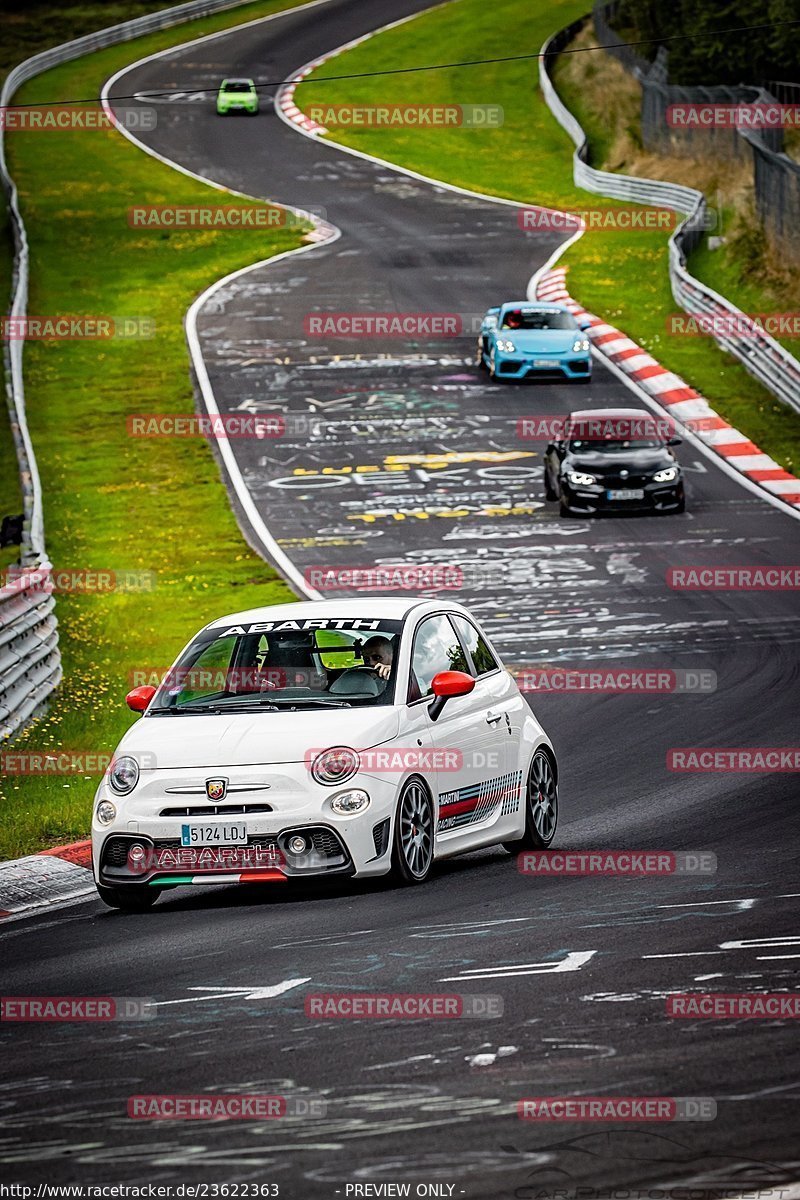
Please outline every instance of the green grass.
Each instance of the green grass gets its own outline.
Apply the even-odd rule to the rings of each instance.
[[[536,53],[548,35],[586,13],[585,0],[554,0],[546,6],[530,7],[521,23],[517,0],[499,0],[489,8],[480,0],[458,0],[371,39],[322,66],[296,92],[297,103],[307,113],[312,104],[461,103],[500,103],[506,112],[503,127],[490,132],[453,127],[336,130],[329,138],[429,175],[483,193],[565,209],[616,209],[617,204],[576,189],[571,180],[572,143],[550,114],[538,90],[537,67],[534,61],[519,61],[325,83],[315,82],[340,73],[376,72],[423,64]],[[800,422],[709,338],[680,338],[666,333],[666,318],[676,310],[667,279],[667,237],[660,231],[605,230],[588,232],[565,256],[571,294],[589,309],[618,326],[710,399],[715,408],[788,468],[800,460]],[[519,237],[519,255],[527,252],[522,233],[511,232],[508,237]]]
[[[80,750],[107,753],[135,718],[123,703],[133,669],[166,668],[197,627],[226,612],[292,599],[287,586],[243,543],[210,449],[201,439],[134,439],[126,433],[126,416],[138,412],[189,413],[194,407],[182,318],[194,296],[227,272],[300,244],[302,230],[168,232],[130,229],[125,215],[132,202],[219,203],[225,198],[148,157],[113,131],[9,135],[9,165],[18,184],[31,246],[30,313],[80,312],[149,317],[157,324],[153,339],[27,343],[24,359],[29,422],[42,476],[48,551],[55,567],[154,571],[152,591],[61,596],[57,602],[65,680],[48,713],[14,743],[14,751]],[[0,775],[0,857],[11,857],[87,835],[96,777],[20,777]],[[59,67],[26,85],[17,98],[28,103],[95,94],[113,71],[148,52],[291,5],[261,1],[230,13],[155,34]]]
[[[120,4],[105,0],[61,0],[58,4],[29,0],[22,11],[2,11],[3,38],[0,44],[0,82],[13,66],[31,56],[57,44],[164,7],[164,0],[121,0]],[[22,501],[13,442],[4,409],[0,411],[0,516],[22,512]],[[9,306],[13,259],[13,249],[10,225],[3,195],[0,201],[0,300],[4,313]],[[0,571],[17,560],[19,550],[15,547],[0,548]]]

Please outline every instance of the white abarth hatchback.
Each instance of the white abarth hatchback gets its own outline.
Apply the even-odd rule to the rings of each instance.
[[[311,876],[369,877],[391,873],[400,884],[419,884],[429,876],[434,860],[502,842],[510,852],[551,846],[558,818],[557,765],[552,745],[476,621],[465,608],[450,602],[370,597],[272,606],[224,617],[205,627],[187,646],[158,688],[139,686],[126,697],[130,707],[144,716],[126,732],[96,793],[92,822],[93,866],[99,894],[110,907],[147,909],[164,889],[189,884],[279,882]]]

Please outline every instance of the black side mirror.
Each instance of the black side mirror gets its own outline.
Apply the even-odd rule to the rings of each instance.
[[[682,444],[682,438],[675,436],[668,438],[666,445],[671,446],[676,446]]]

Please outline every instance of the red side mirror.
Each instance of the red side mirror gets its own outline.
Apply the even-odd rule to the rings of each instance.
[[[142,685],[135,688],[126,695],[126,702],[128,706],[132,711],[140,713],[145,711],[153,697],[156,691],[155,687],[148,685]]]
[[[453,670],[439,672],[432,680],[431,686],[434,696],[445,699],[465,695],[471,692],[475,686],[475,679],[462,671]]]

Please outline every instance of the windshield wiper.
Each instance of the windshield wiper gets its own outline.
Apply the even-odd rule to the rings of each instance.
[[[153,709],[149,715],[189,715],[196,713],[219,715],[226,715],[237,712],[251,713],[269,711],[276,712],[280,710],[273,703],[267,704],[240,706],[235,704],[225,705],[182,705],[171,707],[161,707]]]
[[[294,708],[305,705],[318,705],[326,707],[336,707],[334,708],[352,707],[349,701],[330,699],[318,697],[296,697],[294,698],[274,698],[273,702],[277,711],[278,706],[290,708]]]

